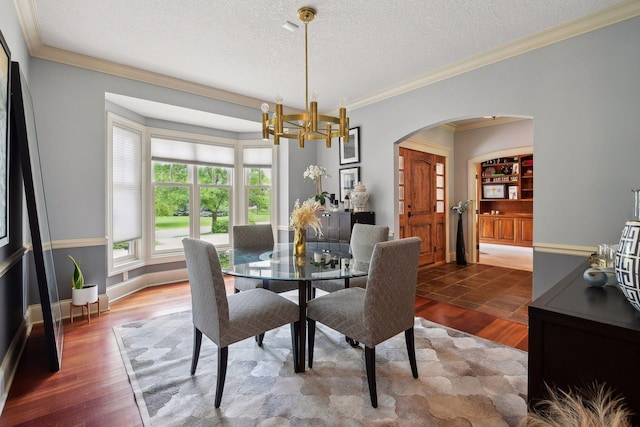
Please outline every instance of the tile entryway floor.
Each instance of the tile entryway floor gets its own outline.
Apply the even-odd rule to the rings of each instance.
[[[493,315],[505,319],[524,324],[528,324],[528,306],[531,302],[532,294],[532,272],[511,268],[481,264],[471,264],[460,266],[454,263],[450,263],[442,266],[420,271],[418,275],[417,295],[439,301]]]

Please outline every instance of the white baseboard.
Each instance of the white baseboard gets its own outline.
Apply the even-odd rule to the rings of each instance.
[[[26,316],[21,323],[7,351],[0,367],[0,415],[2,412],[13,380],[18,367],[19,362],[31,330]]]
[[[182,269],[144,274],[121,283],[107,288],[107,294],[109,301],[115,301],[147,287],[179,282],[188,280],[188,273],[186,268]]]
[[[30,325],[44,322],[43,321],[42,309],[40,304],[34,304],[29,306],[27,313],[27,319]],[[61,314],[63,318],[70,318],[70,299],[60,300]],[[109,298],[107,294],[102,294],[98,296],[100,303],[100,312],[108,311],[109,307]],[[91,314],[97,314],[98,306],[97,304],[91,304],[90,307]],[[78,313],[76,311],[76,317],[78,317]]]

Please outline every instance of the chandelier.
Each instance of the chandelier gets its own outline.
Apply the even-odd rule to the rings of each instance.
[[[317,11],[308,7],[304,7],[298,10],[298,16],[305,26],[305,112],[298,114],[283,114],[282,97],[277,96],[275,113],[269,119],[269,106],[266,102],[261,105],[263,130],[262,132],[263,140],[269,140],[269,135],[273,136],[274,145],[279,145],[281,137],[298,140],[299,147],[304,148],[305,140],[324,140],[327,148],[331,148],[331,139],[338,137],[342,137],[346,143],[349,139],[349,120],[346,114],[345,100],[341,98],[339,108],[339,117],[318,114],[317,99],[317,93],[313,91],[310,103],[309,100],[308,69],[308,23],[314,19]]]

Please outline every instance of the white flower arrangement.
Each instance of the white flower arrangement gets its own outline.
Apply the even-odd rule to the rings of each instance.
[[[314,197],[317,202],[323,207],[326,203],[326,199],[328,196],[328,192],[322,190],[322,176],[330,177],[327,173],[326,168],[316,165],[310,165],[303,174],[305,181],[309,180],[315,183],[316,193]]]
[[[322,176],[329,177],[327,173],[326,168],[316,165],[310,165],[305,171],[303,175],[305,180],[310,180],[315,182],[322,179]]]

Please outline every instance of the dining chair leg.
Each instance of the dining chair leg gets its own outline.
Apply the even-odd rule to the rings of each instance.
[[[200,352],[202,339],[202,332],[194,327],[194,334],[193,351],[191,369],[190,373],[193,375],[195,374]]]
[[[255,339],[259,347],[262,347],[263,343],[263,341],[265,333],[264,332],[260,334],[255,336]]]
[[[416,359],[415,349],[414,332],[414,328],[412,327],[405,331],[405,339],[408,353],[412,374],[414,378],[418,378],[418,373]]]
[[[378,404],[377,399],[377,393],[375,373],[375,347],[371,348],[365,345],[365,361],[367,376],[372,407],[377,408]]]
[[[300,325],[299,320],[295,322],[291,323],[291,328],[292,350],[293,354],[294,372],[300,372],[299,367],[299,346],[298,342],[299,336],[299,329]]]
[[[310,369],[312,368],[313,360],[314,345],[315,339],[316,321],[312,319],[308,319],[308,364]]]
[[[226,375],[228,356],[228,347],[222,347],[218,349],[218,372],[216,389],[215,402],[214,404],[215,408],[219,408],[223,392]]]

